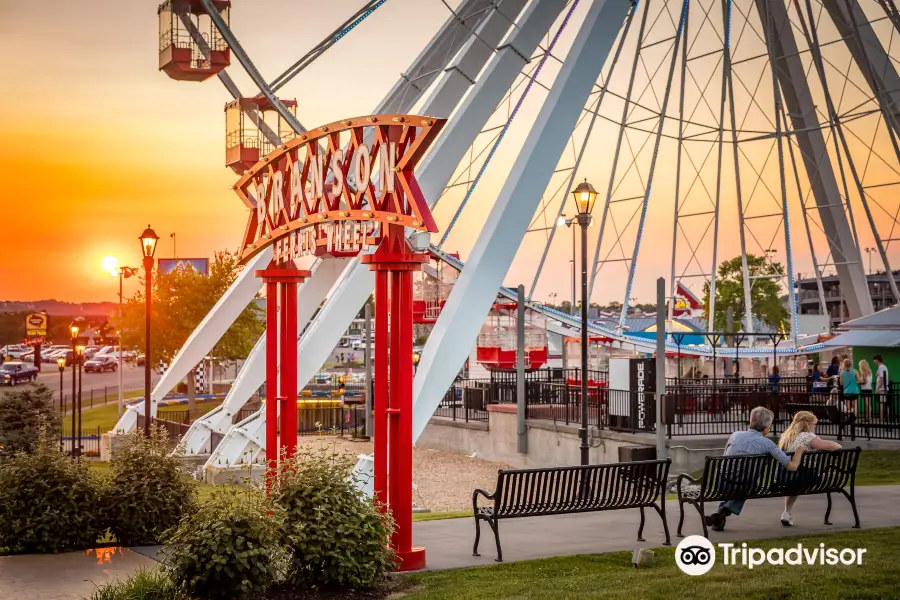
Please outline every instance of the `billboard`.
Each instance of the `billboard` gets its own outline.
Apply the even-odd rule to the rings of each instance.
[[[185,268],[192,269],[205,276],[208,275],[209,263],[209,259],[205,258],[190,258],[166,259],[160,258],[158,261],[158,269],[161,274],[165,274],[170,273],[180,268]]]
[[[26,316],[26,333],[29,338],[36,337],[42,337],[47,335],[47,315],[44,313],[33,313]]]

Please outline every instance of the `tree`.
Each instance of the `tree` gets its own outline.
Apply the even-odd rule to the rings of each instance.
[[[772,327],[777,329],[789,316],[779,297],[781,290],[778,278],[784,274],[784,269],[781,263],[768,261],[763,257],[747,254],[748,271],[750,276],[751,309],[754,315]],[[719,331],[724,331],[726,326],[726,312],[729,307],[733,309],[734,322],[739,324],[744,323],[745,313],[742,261],[740,256],[720,263],[716,283],[716,312],[714,320],[714,328]],[[704,300],[705,314],[709,315],[709,284],[704,285]]]
[[[41,428],[44,426],[48,439],[58,439],[60,423],[60,417],[54,401],[53,392],[41,383],[31,388],[23,388],[0,395],[0,457],[9,456],[18,451],[33,452],[38,441]]]
[[[241,270],[237,256],[227,252],[216,252],[207,277],[189,268],[180,268],[167,274],[154,273],[152,285],[151,324],[152,338],[150,364],[169,363],[193,331],[237,277]],[[261,309],[252,302],[241,314],[214,347],[210,354],[219,360],[236,360],[247,356],[265,327]],[[143,348],[145,344],[145,304],[143,292],[139,291],[125,303],[119,327],[123,346]],[[189,378],[189,391],[193,392],[193,370]],[[193,393],[189,393],[189,403],[193,409]]]

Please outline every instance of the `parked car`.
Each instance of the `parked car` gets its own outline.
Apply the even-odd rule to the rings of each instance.
[[[37,379],[39,372],[37,368],[27,363],[19,361],[9,361],[0,366],[0,385],[5,385],[14,386],[19,383],[32,382]]]
[[[99,346],[91,346],[86,348],[83,355],[87,359],[91,359],[99,352],[100,348]]]
[[[100,355],[86,361],[83,367],[84,372],[92,372],[115,371],[118,369],[118,363],[116,357],[109,355]]]
[[[24,353],[32,349],[27,346],[20,344],[16,345],[8,345],[0,349],[0,354],[11,359],[18,359]]]

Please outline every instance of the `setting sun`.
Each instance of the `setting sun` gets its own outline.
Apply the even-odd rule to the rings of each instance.
[[[118,274],[119,263],[116,257],[111,256],[107,256],[102,260],[101,265],[104,270],[109,272],[113,276],[117,276]]]

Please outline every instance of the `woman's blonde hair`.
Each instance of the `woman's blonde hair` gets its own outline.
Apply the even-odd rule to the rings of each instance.
[[[779,441],[779,447],[783,449],[790,447],[798,434],[805,432],[810,432],[817,421],[817,417],[812,413],[808,411],[799,411],[794,416],[791,424],[782,434]]]
[[[849,371],[853,369],[852,361],[848,358],[847,358],[842,361],[842,369],[846,371]]]
[[[871,378],[872,372],[868,363],[865,359],[861,359],[859,363],[859,369],[860,373],[864,380],[868,380]]]

